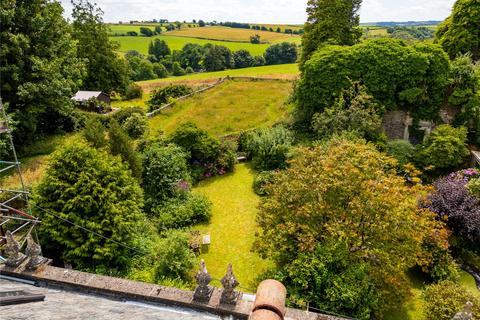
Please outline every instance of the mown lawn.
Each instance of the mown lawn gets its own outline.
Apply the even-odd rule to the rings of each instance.
[[[240,28],[234,28],[218,26],[213,27],[195,28],[188,28],[181,30],[169,32],[168,35],[207,39],[249,42],[251,36],[258,34],[262,42],[272,43],[289,42],[300,44],[301,40],[301,37],[297,35],[292,35],[281,33]]]
[[[413,271],[408,275],[411,282],[411,291],[412,295],[410,296],[402,307],[396,310],[392,310],[385,318],[387,320],[424,320],[424,303],[422,295],[425,287],[429,280],[422,278],[421,274]],[[480,294],[476,286],[475,280],[471,275],[464,271],[460,271],[460,284],[467,289]]]
[[[253,128],[271,125],[287,114],[287,106],[284,104],[292,89],[292,83],[287,81],[227,81],[217,87],[178,103],[171,108],[164,111],[150,120],[150,127],[153,135],[160,130],[168,134],[175,130],[180,124],[190,121],[194,122],[200,127],[217,136],[234,133]]]
[[[229,76],[233,77],[238,76],[260,77],[267,78],[292,79],[298,78],[299,73],[298,64],[282,64],[278,65],[273,65],[247,68],[224,70],[225,71],[212,72],[196,73],[183,76],[149,80],[136,82],[143,87],[157,83],[164,83],[182,81],[189,81],[200,80],[217,79]]]
[[[165,41],[171,50],[180,50],[188,43],[194,43],[204,45],[210,43],[227,47],[234,52],[243,49],[248,50],[253,55],[263,55],[263,54],[269,46],[269,44],[256,44],[236,42],[231,42],[210,40],[187,37],[182,37],[164,34],[151,37],[137,36],[113,36],[109,38],[120,43],[120,47],[119,51],[124,52],[131,50],[135,50],[145,55],[148,55],[148,47],[151,41],[157,38]]]
[[[209,272],[216,279],[221,279],[226,271],[227,264],[232,263],[234,272],[241,286],[241,291],[253,292],[256,287],[256,278],[273,265],[270,262],[262,259],[255,253],[251,251],[253,245],[255,233],[258,227],[255,221],[259,198],[252,190],[253,176],[252,169],[246,164],[240,164],[235,167],[235,172],[225,176],[217,177],[201,182],[193,191],[207,196],[213,204],[213,214],[209,224],[195,227],[202,235],[209,234],[212,240],[207,253],[202,253],[200,258],[204,259]],[[213,285],[220,286],[219,281],[212,281]]]

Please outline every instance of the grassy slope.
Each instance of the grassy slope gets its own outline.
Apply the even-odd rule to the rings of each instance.
[[[166,41],[171,50],[181,50],[186,43],[196,43],[202,45],[209,43],[220,45],[227,47],[233,51],[237,51],[241,49],[246,49],[253,55],[262,55],[269,46],[269,44],[255,44],[236,42],[231,42],[208,40],[195,38],[171,36],[172,35],[160,35],[151,37],[135,36],[119,36],[110,37],[111,40],[118,41],[120,44],[120,51],[125,52],[129,50],[135,50],[145,55],[148,55],[148,44],[156,38]]]
[[[200,127],[217,136],[228,134],[260,126],[270,125],[286,114],[287,110],[284,103],[291,91],[292,83],[285,81],[267,81],[263,82],[247,81],[228,81],[215,88],[178,103],[172,108],[163,112],[150,120],[150,126],[152,133],[162,129],[167,134],[172,132],[179,124],[189,121],[195,122]]]
[[[238,69],[234,69],[215,72],[210,72],[190,74],[185,76],[164,78],[165,79],[156,79],[137,82],[141,85],[156,83],[164,83],[189,80],[199,80],[216,79],[228,76],[242,76],[263,77],[282,78],[290,79],[299,75],[298,64],[283,64],[281,65],[276,65],[256,67]]]
[[[199,184],[194,191],[205,195],[213,202],[213,214],[210,224],[196,227],[203,234],[211,234],[211,243],[207,253],[202,254],[201,258],[205,260],[209,272],[215,279],[221,279],[225,273],[228,262],[232,263],[235,274],[242,287],[242,291],[252,291],[255,286],[255,279],[270,266],[269,262],[263,260],[256,254],[251,252],[257,226],[255,221],[256,209],[259,199],[252,190],[253,174],[250,168],[245,164],[238,164],[234,173],[221,177],[210,179]],[[213,285],[220,286],[219,282],[214,280]]]
[[[250,36],[257,34],[261,36],[261,41],[270,43],[291,42],[299,44],[302,41],[300,36],[291,35],[273,32],[239,28],[234,28],[215,26],[216,27],[193,28],[189,28],[177,31],[169,32],[168,35],[198,38],[209,39],[233,41],[250,41]]]

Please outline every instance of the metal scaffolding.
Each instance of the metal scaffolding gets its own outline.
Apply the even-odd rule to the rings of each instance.
[[[29,206],[29,193],[25,185],[17,155],[14,145],[11,131],[9,125],[9,120],[1,98],[0,99],[0,137],[5,141],[8,152],[9,159],[0,161],[0,176],[4,177],[8,176],[13,179],[15,188],[9,189],[0,184],[0,264],[7,259],[2,254],[6,241],[6,234],[8,230],[20,244],[23,247],[29,234],[31,234],[35,227],[40,221],[31,214],[31,210]]]

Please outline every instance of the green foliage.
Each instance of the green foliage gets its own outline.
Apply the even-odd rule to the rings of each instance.
[[[421,43],[408,47],[404,42],[394,39],[380,39],[366,41],[350,47],[332,46],[326,46],[316,52],[311,59],[303,65],[302,76],[296,87],[295,98],[297,104],[295,112],[296,118],[299,125],[308,126],[314,113],[321,112],[326,108],[331,106],[344,90],[350,87],[352,81],[362,83],[377,102],[388,110],[401,109],[409,110],[415,119],[437,119],[444,97],[445,89],[448,83],[449,65],[448,57],[439,46]]]
[[[148,124],[146,116],[139,113],[135,113],[125,120],[121,127],[127,133],[129,137],[133,139],[137,139],[143,136],[147,130],[148,128]]]
[[[204,53],[204,49],[201,45],[197,44],[187,43],[182,49],[180,55],[180,60],[183,68],[191,67],[194,70],[200,70],[202,66],[201,67],[201,62],[203,58]]]
[[[291,147],[294,140],[293,134],[289,130],[282,126],[277,126],[270,129],[264,128],[245,133],[241,140],[240,144],[242,148],[253,161],[255,168],[259,170],[271,170],[286,167],[287,163],[286,163],[290,156]]]
[[[226,47],[209,43],[204,46],[205,53],[203,59],[203,66],[207,72],[215,71],[219,71],[233,68],[235,64],[231,50]]]
[[[140,27],[140,34],[141,34],[147,37],[150,37],[154,35],[154,33],[150,28],[146,27]]]
[[[163,206],[160,206],[155,209],[155,216],[158,217],[156,221],[159,230],[176,229],[188,227],[199,223],[208,222],[210,219],[212,212],[212,203],[205,196],[193,193],[189,193],[186,199],[178,199],[170,201]]]
[[[111,154],[115,156],[120,156],[122,160],[126,163],[132,172],[133,176],[139,178],[141,175],[141,164],[140,159],[134,148],[134,146],[132,142],[128,136],[123,130],[118,122],[114,119],[112,119],[109,124],[108,134],[109,140],[109,146]]]
[[[158,60],[160,60],[165,57],[171,54],[171,51],[167,44],[164,40],[156,39],[154,41],[150,42],[148,50],[148,53],[155,56]]]
[[[408,293],[408,282],[405,276],[406,271],[417,264],[424,265],[431,263],[431,256],[424,250],[424,241],[431,240],[444,249],[447,244],[446,231],[441,222],[436,221],[434,213],[417,207],[418,196],[425,190],[420,186],[406,186],[403,179],[397,175],[395,168],[396,161],[380,152],[373,145],[358,141],[336,139],[314,148],[300,150],[288,169],[276,173],[275,182],[267,187],[268,196],[263,198],[259,208],[258,222],[262,230],[259,234],[255,246],[256,250],[276,263],[278,274],[297,301],[363,319],[379,318],[385,310],[401,303]]]
[[[457,0],[454,5],[452,13],[438,28],[436,35],[436,41],[441,44],[445,51],[449,54],[452,59],[456,58],[458,55],[468,53],[472,54],[473,59],[476,60],[480,59],[480,30],[478,27],[480,24],[480,3],[475,0]]]
[[[261,42],[261,36],[257,34],[250,36],[250,43],[255,44],[260,44]]]
[[[275,175],[276,174],[272,171],[262,171],[255,176],[253,184],[253,189],[256,194],[260,196],[266,196],[267,194],[266,186],[274,181]]]
[[[152,111],[158,108],[169,101],[169,98],[176,98],[190,94],[193,90],[189,87],[185,85],[178,85],[172,84],[161,89],[155,90],[152,94],[150,100],[148,101],[149,109]]]
[[[127,108],[122,108],[113,114],[113,118],[121,125],[123,125],[125,121],[129,118],[134,114],[138,114],[145,115],[145,112],[143,108],[139,107],[125,107]]]
[[[284,64],[295,63],[297,60],[297,48],[296,44],[287,42],[282,43],[273,45],[269,47],[266,51],[264,55],[266,63],[266,65]]]
[[[460,124],[475,130],[475,141],[477,144],[480,140],[480,115],[479,111],[480,105],[480,64],[473,63],[470,55],[460,55],[451,63],[450,84],[447,92],[448,96],[447,107],[453,107],[460,111],[455,120],[456,125]]]
[[[117,56],[116,51],[119,47],[118,43],[110,41],[108,34],[108,27],[103,22],[103,12],[95,4],[91,4],[88,0],[73,0],[72,24],[73,30],[72,36],[77,42],[77,51],[78,57],[86,61],[87,70],[87,74],[83,81],[82,89],[87,90],[99,90],[109,93],[113,91],[124,93],[128,84],[128,70],[126,61]]]
[[[144,149],[143,160],[143,186],[145,193],[146,210],[151,211],[158,206],[162,207],[165,202],[172,199],[178,198],[187,191],[182,186],[186,184],[188,189],[188,183],[190,177],[185,154],[178,146],[172,145],[163,146],[154,144]]]
[[[415,150],[414,146],[408,141],[402,140],[392,140],[387,142],[387,153],[396,159],[401,167],[408,163],[412,160]]]
[[[478,199],[480,199],[480,179],[476,178],[478,179],[472,179],[468,182],[467,187],[468,190],[470,194],[474,196]]]
[[[185,70],[182,68],[179,62],[174,62],[172,68],[172,74],[175,76],[182,76],[186,74]]]
[[[469,301],[473,303],[473,313],[475,316],[480,314],[480,296],[463,288],[451,281],[444,281],[437,284],[433,284],[427,287],[424,293],[424,302],[425,300],[424,315],[426,320],[451,320],[458,312],[462,311],[466,303]]]
[[[372,96],[367,93],[365,88],[355,83],[352,87],[344,91],[341,96],[337,99],[332,107],[325,109],[322,113],[318,113],[313,116],[312,124],[313,130],[319,138],[326,138],[346,132],[353,132],[359,137],[367,139],[369,141],[376,141],[381,131],[381,123],[382,121],[380,116],[383,112],[382,108],[374,101]]]
[[[62,218],[100,234],[108,238],[132,247],[137,245],[136,235],[141,229],[143,197],[140,186],[120,160],[109,155],[105,152],[91,148],[84,141],[74,140],[59,148],[51,157],[50,164],[42,180],[34,192],[34,203]],[[44,248],[50,257],[58,258],[82,268],[102,266],[120,270],[125,268],[131,263],[133,252],[117,243],[102,238],[75,227],[43,211],[34,209],[42,221],[39,230]]]
[[[418,146],[416,151],[415,160],[417,164],[425,169],[432,170],[439,172],[449,172],[461,165],[469,154],[469,150],[467,146],[467,131],[465,127],[455,128],[448,125],[441,125],[435,129],[425,141],[425,142]]]
[[[302,38],[302,63],[306,62],[318,48],[325,44],[352,45],[358,42],[362,34],[359,24],[359,12],[362,0],[350,0],[346,1],[332,0],[309,0],[307,3],[307,11],[308,17],[304,29],[304,34]]]
[[[106,147],[108,143],[106,136],[106,129],[99,119],[93,117],[88,119],[85,125],[83,132],[83,136],[90,146],[94,148],[99,149]]]
[[[235,69],[236,68],[244,68],[251,67],[255,66],[255,59],[250,53],[248,50],[242,50],[244,49],[234,52]]]
[[[396,38],[407,40],[425,40],[430,39],[434,37],[434,30],[428,27],[415,27],[397,26],[387,28],[387,32],[391,37]]]
[[[168,71],[165,66],[161,63],[154,63],[153,66],[153,70],[157,77],[160,78],[165,78],[169,76]]]
[[[156,280],[159,281],[163,280],[164,278],[189,280],[189,271],[192,270],[196,262],[195,254],[189,249],[189,239],[188,234],[183,231],[171,230],[166,233],[164,238],[159,242],[157,253],[158,257],[156,265],[155,276]]]
[[[181,125],[169,136],[169,140],[182,148],[189,156],[188,158],[191,163],[195,161],[199,162],[203,164],[212,163],[218,158],[220,149],[220,142],[211,136],[204,130],[197,127],[197,125],[191,122],[188,122]]]
[[[70,34],[72,29],[68,22],[62,17],[63,10],[60,3],[46,0],[19,1],[13,0],[5,0],[0,2],[0,87],[3,102],[9,105],[7,111],[13,116],[13,120],[17,123],[14,134],[15,142],[21,146],[31,142],[40,135],[54,133],[59,130],[69,130],[73,129],[68,117],[73,113],[73,105],[71,98],[80,87],[85,70],[82,60],[77,58],[77,47]]]
[[[188,66],[185,70],[185,73],[188,74],[194,73],[194,71],[192,67]]]
[[[130,71],[130,79],[134,81],[150,80],[156,78],[156,75],[154,71],[153,64],[149,61],[145,59],[135,56],[129,57],[127,59]]]
[[[128,100],[134,99],[138,99],[142,98],[143,94],[143,92],[142,88],[138,85],[134,83],[131,83],[127,88],[125,94],[125,98]]]

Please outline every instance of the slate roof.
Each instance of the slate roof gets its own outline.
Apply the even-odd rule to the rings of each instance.
[[[14,305],[4,306],[0,307],[0,319],[5,320],[32,319],[39,320],[63,320],[67,319],[82,320],[118,320],[174,320],[220,320],[220,317],[211,314],[194,311],[176,307],[164,306],[157,304],[151,304],[139,303],[131,301],[117,301],[93,295],[85,294],[73,291],[67,291],[36,287],[31,285],[0,279],[0,292],[4,291],[25,290],[45,295],[45,301]]]
[[[92,98],[97,98],[103,93],[100,91],[78,91],[72,99],[75,101],[83,101],[88,100]]]

